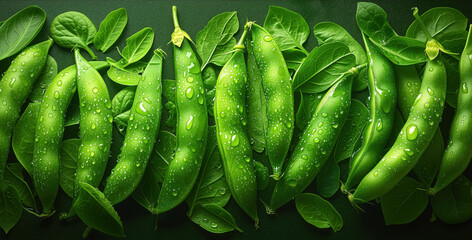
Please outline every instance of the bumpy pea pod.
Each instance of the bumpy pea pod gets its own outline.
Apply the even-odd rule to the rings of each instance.
[[[214,112],[217,134],[218,145],[225,172],[225,177],[233,197],[238,204],[254,221],[258,222],[257,209],[257,187],[256,176],[252,156],[252,150],[246,130],[247,119],[245,107],[247,73],[244,55],[244,47],[243,42],[246,36],[248,30],[248,26],[246,26],[240,40],[235,46],[233,55],[224,66],[219,75],[216,85]]]
[[[175,29],[172,35],[172,41],[174,45],[174,67],[176,83],[176,92],[177,126],[176,131],[177,145],[174,158],[170,163],[164,179],[158,201],[157,211],[161,213],[169,210],[175,207],[182,202],[186,198],[196,182],[205,152],[208,132],[208,115],[206,106],[205,93],[199,61],[195,53],[190,44],[188,35],[179,27],[177,16],[177,9],[173,5],[173,17]]]
[[[456,111],[450,129],[449,142],[441,160],[437,181],[431,191],[433,194],[438,192],[452,182],[463,173],[469,164],[472,157],[472,101],[472,94],[467,90],[472,84],[472,34],[471,25],[469,28],[469,33],[465,47],[461,55],[459,65],[460,73],[460,87],[458,95],[458,101]]]
[[[435,59],[427,61],[420,90],[418,95],[411,109],[407,120],[393,146],[380,161],[362,180],[353,194],[348,196],[352,203],[370,201],[379,197],[391,190],[404,176],[406,176],[415,165],[427,147],[434,135],[440,121],[443,111],[446,92],[446,71],[440,56]]]
[[[79,149],[76,176],[74,182],[74,197],[76,198],[80,189],[80,182],[86,182],[93,186],[97,187],[101,180],[105,171],[110,152],[113,119],[111,109],[111,102],[109,96],[107,87],[101,76],[80,54],[79,49],[75,49],[75,57],[77,68],[77,89],[79,97],[80,107],[80,129],[81,143]]]
[[[114,205],[124,200],[135,190],[142,178],[154,145],[156,140],[160,125],[160,118],[162,110],[161,98],[162,92],[162,87],[161,80],[163,57],[164,51],[157,49],[147,66],[138,84],[130,114],[127,130],[119,160],[108,179],[103,192],[106,198]]]
[[[36,125],[32,171],[35,188],[42,203],[44,212],[51,213],[58,190],[59,186],[59,176],[60,152],[64,130],[64,126],[65,114],[72,98],[76,91],[77,66],[73,65],[60,72],[53,80],[45,92],[41,102],[41,106],[38,115],[38,121]],[[97,69],[108,65],[106,62],[91,62],[92,66]]]
[[[267,117],[266,142],[266,152],[272,167],[273,173],[272,177],[277,181],[282,175],[282,168],[289,149],[294,128],[294,100],[290,75],[283,56],[272,36],[262,27],[254,23],[249,22],[248,24],[251,30],[256,63],[262,74],[262,84],[267,106]]]
[[[369,105],[370,117],[368,125],[365,127],[362,138],[362,146],[353,156],[350,162],[350,170],[344,187],[344,191],[349,191],[359,183],[362,179],[378,162],[381,158],[393,126],[396,100],[397,95],[395,83],[395,74],[392,66],[388,59],[383,56],[370,41],[363,35],[369,63],[368,76],[368,82],[370,93],[370,100]]]
[[[286,169],[282,178],[277,183],[274,190],[269,207],[272,210],[279,208],[305,190],[314,179],[324,164],[328,159],[334,147],[338,137],[348,116],[351,103],[351,92],[353,77],[359,73],[359,68],[355,68],[342,75],[338,81],[329,89],[317,107],[313,116],[287,162]]]
[[[1,79],[0,84],[0,181],[3,179],[4,171],[10,148],[11,137],[14,126],[20,115],[20,111],[23,104],[30,93],[34,83],[39,76],[47,60],[49,49],[54,42],[51,40],[47,40],[27,48],[17,55]]]

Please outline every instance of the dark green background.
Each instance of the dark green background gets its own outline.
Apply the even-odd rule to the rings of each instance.
[[[185,204],[170,212],[157,217],[151,215],[131,199],[115,207],[123,222],[127,239],[179,239],[183,238],[198,239],[214,238],[249,239],[287,239],[292,238],[321,239],[421,239],[470,239],[472,232],[472,221],[453,225],[446,225],[438,220],[430,222],[432,214],[430,207],[416,220],[412,223],[400,226],[385,226],[379,205],[371,206],[364,206],[365,213],[358,212],[351,207],[346,197],[338,192],[330,201],[344,218],[344,227],[340,232],[334,233],[330,230],[320,230],[308,224],[298,215],[293,202],[282,208],[273,216],[266,215],[263,208],[259,208],[261,218],[258,230],[253,226],[253,222],[240,211],[233,202],[229,202],[228,209],[234,215],[239,226],[245,231],[241,234],[236,232],[220,235],[215,235],[207,232],[191,222],[185,215],[186,209]],[[177,4],[181,27],[195,40],[197,34],[213,16],[226,11],[237,11],[241,27],[248,20],[255,21],[262,25],[270,5],[282,6],[299,13],[305,18],[311,28],[317,23],[323,21],[332,21],[339,24],[348,30],[355,39],[360,40],[360,33],[355,22],[356,1],[335,1],[327,0],[305,1],[300,0],[270,1],[264,0],[252,1],[233,0],[229,1],[43,1],[0,1],[0,20],[5,20],[13,14],[29,5],[37,5],[44,9],[47,15],[47,22],[35,42],[47,39],[50,24],[54,17],[66,11],[78,11],[87,15],[97,27],[109,12],[120,7],[126,8],[128,15],[128,24],[122,36],[115,45],[123,49],[127,37],[145,27],[152,27],[156,33],[153,49],[159,47],[168,53],[164,68],[164,78],[173,79],[172,47],[168,43],[173,29],[171,13],[171,6]],[[24,211],[22,218],[7,236],[0,230],[0,239],[80,239],[85,225],[76,219],[70,222],[58,221],[58,213],[48,219],[39,219]],[[402,36],[413,19],[410,8],[415,6],[419,7],[421,13],[435,6],[449,6],[459,9],[468,17],[472,17],[472,8],[467,5],[466,1],[421,1],[394,0],[390,1],[375,1],[387,12],[391,25]],[[73,53],[54,44],[50,53],[57,61],[60,70],[74,63]],[[58,212],[65,212],[70,207],[70,201],[61,191],[57,205]],[[102,61],[107,56],[119,60],[118,52],[113,47],[105,54],[96,53]],[[123,87],[107,80],[111,97]],[[93,230],[88,239],[115,239]],[[111,159],[115,159],[119,151],[120,138],[115,140]],[[312,34],[304,47],[309,51],[317,44]],[[0,70],[5,69],[11,59],[0,61]],[[452,109],[446,109],[444,119],[450,119],[453,113]],[[443,121],[441,128],[447,133],[447,121]],[[83,52],[84,57],[89,58],[88,54]],[[11,154],[10,159],[15,159]]]

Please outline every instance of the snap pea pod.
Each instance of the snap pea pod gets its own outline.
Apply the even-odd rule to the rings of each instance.
[[[77,68],[77,88],[80,105],[80,129],[81,143],[79,147],[76,176],[74,182],[74,198],[76,198],[80,189],[80,182],[85,182],[93,186],[97,187],[103,176],[106,167],[110,152],[113,116],[111,110],[111,102],[109,96],[107,87],[101,76],[80,54],[79,49],[75,49],[75,57]]]
[[[287,163],[283,177],[277,183],[274,190],[269,207],[272,210],[279,208],[305,190],[314,179],[324,164],[328,159],[335,145],[337,139],[348,117],[351,101],[351,91],[353,79],[360,69],[354,68],[352,70],[341,76],[339,80],[329,89],[317,107],[313,116],[300,139],[296,145]]]
[[[161,100],[162,90],[161,78],[162,70],[163,56],[164,52],[158,48],[145,69],[136,89],[135,96],[131,110],[125,138],[120,156],[118,157],[119,161],[112,171],[108,179],[103,192],[106,198],[114,205],[126,199],[136,188],[143,177],[148,161],[153,149],[156,140],[160,125],[160,119],[162,108]]]
[[[350,168],[347,180],[344,185],[344,191],[349,191],[359,183],[362,179],[378,162],[381,158],[393,126],[396,100],[397,94],[395,83],[395,74],[392,66],[388,59],[384,57],[368,39],[363,35],[365,45],[369,63],[368,76],[368,83],[370,94],[369,110],[370,112],[369,123],[364,129],[361,148],[354,154],[350,162]]]
[[[472,95],[468,90],[472,83],[472,41],[471,37],[472,33],[471,26],[469,26],[469,32],[466,44],[460,58],[459,66],[460,82],[458,94],[458,99],[456,111],[450,129],[449,142],[444,153],[441,161],[437,180],[434,186],[431,190],[433,194],[438,192],[448,185],[463,173],[469,164],[472,157],[472,100]]]
[[[219,151],[221,156],[225,172],[225,177],[232,195],[237,203],[254,221],[258,222],[257,209],[257,188],[256,175],[253,162],[251,145],[246,130],[247,119],[245,107],[247,73],[244,55],[244,47],[243,42],[246,36],[248,30],[248,26],[246,26],[240,40],[235,46],[233,55],[223,67],[217,80],[216,87],[214,110],[218,144]]]
[[[199,61],[196,54],[189,43],[188,36],[179,26],[177,15],[177,8],[173,5],[173,17],[175,29],[172,38],[174,53],[174,67],[176,83],[176,92],[177,124],[176,131],[177,145],[174,158],[170,163],[164,179],[158,201],[157,211],[160,213],[170,210],[185,200],[195,183],[198,176],[205,152],[208,132],[208,116],[206,104],[205,93]]]
[[[272,36],[262,27],[254,23],[249,22],[248,24],[251,29],[255,59],[262,76],[262,84],[267,106],[266,111],[267,115],[266,144],[266,152],[272,167],[273,173],[272,177],[277,181],[282,175],[282,168],[289,149],[294,128],[294,100],[290,75],[283,56]]]
[[[11,137],[14,126],[20,115],[20,111],[23,104],[30,93],[35,82],[43,69],[47,59],[49,50],[53,43],[54,42],[50,39],[27,48],[17,55],[1,79],[0,84],[0,181],[3,179],[4,171],[8,157],[10,146]]]
[[[38,115],[38,121],[36,124],[32,171],[35,188],[42,203],[44,213],[51,213],[58,190],[59,186],[59,182],[60,152],[64,130],[65,114],[72,98],[76,91],[77,68],[75,64],[61,71],[53,80],[45,92],[41,102],[41,106]],[[92,62],[90,63],[96,70],[108,65],[106,62]]]
[[[387,152],[377,165],[364,177],[353,194],[349,195],[350,201],[354,203],[370,201],[379,197],[391,190],[398,182],[412,170],[433,137],[442,115],[445,100],[446,90],[446,71],[440,55],[433,60],[429,60],[426,64],[423,79],[419,93],[414,102],[407,120],[395,142],[391,149]]]

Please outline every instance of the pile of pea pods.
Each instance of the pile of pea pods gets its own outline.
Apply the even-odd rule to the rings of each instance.
[[[343,217],[329,201],[335,194],[342,195],[360,214],[371,204],[380,205],[386,225],[406,224],[416,220],[430,204],[434,218],[448,224],[466,222],[472,218],[472,183],[467,176],[472,155],[472,95],[467,91],[472,85],[472,30],[467,28],[468,19],[458,10],[444,7],[432,8],[421,14],[417,8],[412,9],[413,21],[404,36],[398,35],[390,25],[385,11],[375,3],[359,2],[355,20],[361,32],[361,44],[342,27],[332,22],[317,23],[312,30],[319,45],[309,52],[303,46],[310,33],[309,25],[301,15],[286,8],[271,6],[263,26],[249,20],[240,28],[236,11],[217,14],[193,39],[180,24],[176,5],[172,9],[174,31],[170,37],[174,53],[152,48],[155,30],[147,27],[127,38],[125,48],[118,50],[120,59],[97,60],[91,45],[98,51],[107,52],[121,36],[128,20],[124,7],[110,12],[97,29],[85,14],[73,11],[63,13],[55,17],[49,29],[49,39],[35,39],[45,22],[45,12],[38,6],[27,7],[0,24],[0,62],[9,65],[0,80],[0,226],[7,235],[24,214],[31,214],[41,219],[52,218],[72,224],[81,220],[86,226],[83,236],[87,237],[92,229],[116,237],[125,237],[125,227],[115,208],[125,201],[135,201],[150,213],[158,216],[171,213],[177,208],[186,210],[188,218],[203,229],[214,234],[236,231],[243,232],[233,214],[239,210],[258,227],[261,213],[275,214],[293,203],[302,219],[317,228],[331,228],[335,233],[343,228]],[[56,60],[47,54],[54,44],[71,50],[76,63],[58,72]],[[163,61],[174,61],[174,80],[162,79]],[[68,211],[57,207],[58,194],[67,198]],[[122,87],[112,98],[108,89],[109,83]],[[445,110],[454,116],[443,120]],[[120,144],[118,153],[112,151],[115,144]],[[226,207],[232,200],[237,208]]]

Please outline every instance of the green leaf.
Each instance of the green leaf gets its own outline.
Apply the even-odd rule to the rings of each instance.
[[[352,54],[350,49],[344,44],[340,42],[335,42],[331,43],[325,44],[312,50],[295,74],[293,81],[293,90],[299,89],[303,92],[312,93],[319,93],[329,88],[334,82],[337,79],[344,73],[355,66],[355,56]]]
[[[472,185],[471,181],[464,176],[460,176],[460,177],[450,184],[450,185],[439,192],[433,197],[431,197],[431,205],[433,209],[434,214],[442,221],[448,224],[452,224],[459,223],[467,221],[472,218],[472,197],[470,193]]]
[[[4,181],[9,184],[15,188],[22,202],[25,206],[30,207],[36,210],[37,208],[35,200],[33,193],[31,189],[24,179],[22,174],[23,168],[19,163],[12,163],[7,165],[4,177]]]
[[[111,204],[99,190],[85,182],[81,182],[79,195],[73,205],[73,207],[80,219],[88,226],[106,234],[118,237],[125,237],[121,220]]]
[[[425,209],[428,204],[428,196],[426,192],[418,189],[421,187],[421,183],[409,177],[405,177],[391,190],[380,198],[380,202],[386,225],[403,224],[409,223],[416,219]]]
[[[74,103],[71,102],[67,110],[66,116],[65,117],[64,126],[66,127],[76,125],[80,123],[80,109],[78,104]]]
[[[447,79],[447,89],[446,102],[451,106],[456,109],[457,103],[457,95],[460,85],[459,65],[459,61],[450,56],[443,54],[442,57],[444,65],[446,69]]]
[[[257,161],[253,161],[256,175],[258,190],[266,190],[269,184],[269,169],[263,164]]]
[[[214,64],[218,66],[224,66],[231,56],[234,51],[234,46],[235,46],[237,42],[235,38],[231,38],[228,42],[222,45],[218,45],[213,54],[212,58],[210,59],[210,63]],[[208,64],[207,67],[209,66]]]
[[[439,169],[445,148],[443,138],[441,132],[439,128],[437,128],[436,132],[427,148],[422,155],[415,166],[413,170],[419,181],[423,184],[427,186],[431,185]]]
[[[336,232],[342,229],[343,224],[343,220],[340,214],[336,210],[330,203],[319,196],[315,194],[307,193],[303,193],[298,196],[295,199],[296,206],[297,210],[304,220],[318,228],[332,228]]]
[[[215,54],[221,54],[222,49],[225,49],[225,47],[219,47],[224,45],[230,41],[238,30],[239,26],[239,22],[237,16],[237,11],[231,12],[225,12],[215,16],[208,23],[202,31],[198,32],[196,39],[196,49],[202,61],[201,67],[202,71],[211,61]]]
[[[152,167],[147,167],[142,179],[140,183],[137,187],[132,194],[133,199],[143,207],[153,214],[157,214],[156,210],[158,198],[160,191],[160,186],[157,180],[157,174]]]
[[[122,33],[128,21],[126,9],[120,8],[109,13],[106,17],[101,23],[98,31],[95,36],[94,41],[94,45],[97,50],[101,50],[102,52],[106,52],[116,41]]]
[[[467,26],[468,19],[458,10],[453,8],[445,7],[436,7],[429,10],[423,13],[420,17],[422,20],[428,31],[434,39],[439,34],[447,35],[448,33],[455,32],[459,30],[465,30]],[[406,32],[406,36],[420,40],[424,42],[428,40],[419,24],[416,19],[409,27]]]
[[[110,68],[107,72],[108,77],[113,81],[119,84],[127,86],[134,86],[138,85],[145,67],[146,67],[147,63],[143,62],[137,62],[127,66],[126,68],[119,62],[117,62],[111,58],[107,58],[108,63],[110,64]]]
[[[57,74],[58,70],[58,67],[56,62],[54,58],[50,56],[48,56],[46,63],[40,75],[36,81],[32,89],[32,91],[28,97],[31,101],[36,102],[40,102],[43,96],[45,91],[53,80]]]
[[[317,93],[313,94],[300,92],[301,98],[299,108],[297,109],[296,116],[296,124],[299,129],[303,131],[306,127],[312,118],[318,105],[321,101],[323,97],[325,94],[325,92]]]
[[[35,38],[42,28],[45,22],[46,18],[46,14],[43,9],[37,6],[30,6],[23,9],[12,16],[5,21],[0,26],[0,36],[2,36],[0,39],[0,60],[10,57],[22,50],[24,48]]]
[[[175,102],[176,100],[176,81],[174,80],[163,80],[162,82],[163,94],[165,98],[167,101],[165,104],[166,109],[169,111],[169,117],[165,122],[167,126],[168,126],[175,131],[176,125],[176,119],[177,115]],[[208,97],[207,100],[208,102]]]
[[[226,205],[230,197],[230,192],[225,178],[224,177],[224,171],[217,145],[216,132],[216,127],[210,125],[207,145],[204,158],[200,172],[196,182],[192,190],[186,200],[189,206],[189,210],[188,215],[191,216],[194,214],[193,212],[196,206],[206,204],[213,204],[222,207]]]
[[[387,142],[384,149],[388,149],[393,145],[401,131],[405,123],[405,122],[401,113],[399,109],[397,108],[396,107],[394,115],[394,119],[392,128],[391,133]]]
[[[96,28],[87,16],[79,12],[69,11],[55,17],[51,24],[50,31],[50,35],[56,44],[62,47],[71,49],[77,47],[85,49],[90,55],[93,60],[97,58],[93,52],[88,46],[91,42],[92,43],[96,33]]]
[[[146,27],[133,35],[126,39],[126,46],[121,53],[122,58],[119,62],[125,67],[142,59],[148,52],[152,46],[154,38],[154,32],[152,28]]]
[[[176,147],[176,136],[170,132],[164,131],[160,131],[158,137],[157,141],[152,154],[149,161],[148,168],[152,168],[156,175],[158,182],[162,183],[166,174],[168,166],[173,158]]]
[[[339,188],[340,182],[340,169],[332,154],[330,157],[322,167],[319,173],[317,174],[315,183],[317,188],[317,193],[326,198],[332,197],[336,193]]]
[[[224,233],[232,231],[236,229],[240,232],[244,232],[237,226],[234,219],[230,213],[220,206],[213,204],[206,204],[204,205],[200,205],[194,208],[193,215],[189,216],[192,221],[197,224],[204,229],[212,233]]]
[[[435,36],[435,39],[446,49],[453,52],[458,53],[462,52],[464,48],[467,38],[468,33],[469,32],[464,29],[456,31],[444,33],[442,32]]]
[[[19,195],[14,187],[4,182],[0,182],[0,227],[7,233],[14,227],[19,220],[22,214],[23,209]]]
[[[395,64],[400,65],[411,65],[427,61],[427,57],[425,53],[425,49],[426,47],[425,43],[415,39],[401,36],[394,36],[385,43],[379,42],[375,39],[371,38],[370,39],[379,49],[382,54]]]
[[[213,110],[215,94],[216,90],[217,75],[215,70],[213,66],[209,65],[202,71],[202,75],[206,92],[206,101],[207,111],[212,117],[214,114],[214,110]]]
[[[112,100],[112,115],[115,117],[119,115],[119,114],[127,111],[131,109],[134,98],[135,92],[135,87],[127,87],[125,88],[124,88],[116,94]]]
[[[367,107],[361,102],[352,98],[350,111],[348,117],[339,137],[334,150],[334,157],[336,162],[339,162],[343,160],[351,157],[354,152],[355,148],[355,144],[362,134],[364,128],[368,122],[369,117],[369,113]]]
[[[64,191],[69,197],[73,198],[74,186],[74,181],[77,167],[78,155],[78,151],[81,141],[80,139],[69,139],[64,141],[63,142],[61,147],[60,156],[61,160],[59,182],[61,187]]]
[[[32,164],[36,124],[41,103],[37,102],[35,103],[30,103],[21,116],[17,122],[13,132],[12,139],[12,147],[16,157],[18,160],[29,174],[32,175]]]
[[[288,49],[297,48],[304,52],[308,56],[308,52],[304,49],[303,44],[307,39],[310,33],[310,30],[308,25],[304,18],[299,14],[282,7],[274,6],[270,6],[269,10],[264,23],[264,27],[271,35],[275,40],[280,50],[283,51]]]
[[[383,9],[379,6],[373,3],[367,2],[359,2],[357,6],[356,19],[357,24],[362,32],[368,36],[376,41],[381,43],[385,43],[391,38],[397,35],[393,29],[390,25],[387,19],[387,15]]]
[[[128,110],[115,116],[113,121],[114,121],[119,131],[122,135],[125,135],[127,126],[128,124],[130,113],[131,110]]]
[[[306,55],[303,51],[296,49],[288,49],[282,52],[284,58],[287,65],[287,68],[291,69],[295,71],[297,70],[306,57]]]
[[[266,105],[266,100],[262,86],[262,76],[258,67],[255,61],[253,47],[250,40],[248,41],[247,48],[248,55],[247,60],[247,71],[248,77],[246,101],[247,119],[247,124],[246,128],[250,141],[253,150],[259,153],[263,152],[265,147],[265,134],[267,126]]]

